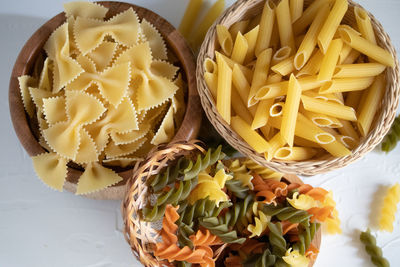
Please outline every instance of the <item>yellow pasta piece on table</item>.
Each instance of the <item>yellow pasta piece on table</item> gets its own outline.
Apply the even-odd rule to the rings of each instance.
[[[328,16],[318,36],[318,45],[322,52],[325,54],[336,32],[336,31],[348,9],[348,1],[346,0],[335,0],[335,3]]]
[[[231,118],[231,125],[234,131],[240,136],[258,153],[263,153],[269,150],[270,146],[268,142],[257,133],[256,131],[252,130],[250,125],[246,123],[243,119],[238,116],[236,116]]]
[[[236,62],[240,64],[244,64],[243,63],[247,54],[248,48],[248,44],[246,38],[239,32],[237,35],[234,46],[232,52],[231,59]]]
[[[104,19],[108,10],[109,9],[97,3],[93,3],[84,1],[76,1],[72,2],[64,3],[63,5],[66,17],[72,16],[75,17],[80,17],[98,19]]]
[[[289,0],[281,0],[279,4],[278,4],[276,8],[276,12],[277,24],[279,29],[279,33],[281,46],[287,46],[291,48],[292,53],[294,53],[295,49],[295,45],[291,18],[289,4]]]
[[[183,16],[178,29],[183,36],[187,38],[190,34],[191,29],[192,30],[196,20],[200,13],[202,4],[203,4],[203,0],[190,0],[187,6],[185,11],[184,16]]]
[[[395,64],[394,59],[392,54],[386,50],[372,43],[366,39],[356,34],[351,30],[344,28],[338,30],[341,37],[343,41],[354,49],[358,51],[372,59],[380,63],[393,68]]]
[[[291,148],[293,145],[293,143],[296,125],[296,120],[300,103],[300,99],[302,90],[300,85],[294,75],[292,74],[290,77],[286,99],[285,106],[283,110],[282,120],[282,124],[280,129],[282,137],[289,145]]]
[[[358,120],[357,122],[359,130],[363,136],[367,136],[370,131],[372,124],[373,120],[383,98],[386,88],[386,84],[384,74],[380,74],[375,80],[371,87],[367,91],[363,102],[361,102],[358,112]]]
[[[384,231],[393,232],[393,225],[395,218],[395,214],[397,210],[397,206],[400,201],[400,184],[396,182],[396,184],[389,188],[387,192],[383,201],[383,204],[380,216],[379,225],[379,229]]]
[[[322,61],[320,71],[318,75],[318,80],[323,81],[327,81],[331,80],[335,70],[335,68],[339,59],[340,52],[342,48],[343,42],[339,39],[336,39],[332,40],[327,49],[324,57]]]
[[[37,175],[45,184],[54,189],[59,191],[63,191],[63,185],[65,181],[67,173],[67,165],[68,161],[64,158],[60,156],[55,153],[45,153],[32,157],[33,166]]]
[[[233,47],[233,41],[230,33],[227,28],[223,25],[217,25],[216,28],[218,41],[224,54],[229,57],[231,55]]]
[[[265,3],[261,17],[260,24],[259,22],[260,27],[255,50],[255,55],[258,57],[260,53],[269,48],[270,48],[270,43],[274,24],[275,20],[275,5],[272,0],[267,0]]]
[[[320,94],[326,94],[342,92],[347,92],[363,90],[367,88],[372,84],[374,80],[374,76],[369,76],[369,77],[347,78],[336,78],[332,80],[327,82],[322,86],[321,87],[319,91]]]
[[[353,108],[339,104],[325,101],[313,98],[304,95],[300,97],[302,98],[301,99],[305,109],[314,112],[328,115],[337,118],[346,120],[355,121],[357,120],[356,114]]]
[[[217,109],[220,114],[225,121],[230,125],[231,113],[231,102],[232,80],[232,71],[229,67],[223,58],[217,54],[218,76],[217,99]]]

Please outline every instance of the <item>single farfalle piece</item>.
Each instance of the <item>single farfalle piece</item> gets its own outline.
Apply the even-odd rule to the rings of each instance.
[[[68,22],[63,24],[52,33],[47,41],[44,46],[44,50],[45,50],[48,56],[53,62],[54,66],[53,73],[53,92],[55,93],[59,92],[62,88],[75,79],[84,71],[80,64],[70,56],[70,48],[68,26]]]
[[[56,97],[52,97],[43,99],[43,112],[45,116],[46,122],[50,125],[56,124],[56,123],[68,120],[68,118],[66,114],[66,104],[65,97],[63,96],[58,96]]]
[[[129,84],[131,73],[130,63],[128,62],[112,66],[106,69],[102,73],[97,72],[95,64],[88,57],[81,55],[77,56],[77,60],[81,65],[85,71],[76,79],[72,82],[66,86],[66,90],[70,90],[83,91],[89,88],[93,84],[97,85],[100,93],[104,99],[115,107],[119,105],[124,97],[126,96]]]
[[[89,124],[97,120],[106,110],[102,103],[94,97],[84,92],[76,91],[66,91],[66,113],[69,119],[67,122],[60,122],[50,126],[48,129],[43,130],[43,135],[46,141],[52,149],[60,155],[69,159],[75,160],[76,154],[77,154],[80,142],[80,130],[82,126]]]
[[[116,60],[115,64],[120,64],[130,62],[132,70],[132,82],[134,85],[136,100],[139,111],[146,110],[156,106],[158,106],[165,102],[173,96],[178,89],[178,86],[166,78],[155,74],[151,72],[152,55],[149,43],[145,42],[131,47],[120,55]]]
[[[97,161],[99,153],[98,154],[97,148],[95,143],[88,133],[84,128],[81,128],[79,133],[80,139],[79,149],[78,150],[75,158],[75,162],[81,164],[83,164]]]
[[[39,155],[31,157],[35,171],[39,178],[47,185],[53,189],[60,191],[62,191],[64,183],[66,178],[67,172],[67,166],[68,160],[62,157],[55,153],[44,153]]]
[[[395,185],[389,188],[383,202],[383,205],[381,211],[379,223],[379,229],[384,231],[393,232],[393,224],[395,219],[395,215],[397,210],[397,206],[400,200],[400,184],[396,183]]]
[[[43,64],[43,67],[41,72],[40,75],[39,81],[38,88],[48,91],[52,91],[52,78],[51,78],[53,74],[53,64],[49,58],[46,58]]]
[[[140,25],[141,29],[141,33],[143,36],[145,41],[149,42],[150,47],[154,58],[157,59],[164,60],[168,59],[166,46],[163,38],[157,29],[149,22],[145,19],[143,19]]]
[[[87,164],[83,173],[80,177],[77,185],[77,189],[76,194],[79,195],[86,194],[98,191],[118,183],[124,179],[121,177],[111,169],[107,168],[96,162]]]
[[[95,65],[96,66],[96,70],[100,72],[107,68],[110,64],[116,53],[117,48],[118,44],[113,42],[107,41],[105,41],[102,43],[96,48],[94,50],[87,54],[87,57],[91,59]]]
[[[66,18],[71,16],[75,18],[78,17],[90,18],[99,19],[104,19],[108,10],[109,9],[99,4],[90,2],[82,1],[75,1],[73,2],[64,3],[63,5]]]
[[[30,118],[33,118],[35,111],[34,103],[33,103],[29,90],[30,87],[34,87],[33,88],[37,86],[37,80],[34,78],[28,75],[25,75],[18,77],[18,80],[21,94],[22,100],[25,110],[28,114]]]
[[[173,108],[171,105],[163,119],[159,128],[155,134],[153,139],[151,140],[151,144],[158,145],[162,143],[165,143],[171,140],[175,134],[175,128],[174,121]]]
[[[292,248],[290,248],[286,251],[285,256],[282,257],[282,258],[285,262],[291,266],[296,267],[307,267],[309,264],[310,260],[305,256],[300,254],[299,251],[295,250],[292,250]]]
[[[129,7],[129,9],[121,13],[106,21],[91,18],[77,17],[74,26],[74,34],[77,46],[81,52],[85,55],[100,45],[106,36],[110,36],[118,43],[129,47],[136,44],[138,40],[140,29],[140,24],[137,15],[133,9]]]

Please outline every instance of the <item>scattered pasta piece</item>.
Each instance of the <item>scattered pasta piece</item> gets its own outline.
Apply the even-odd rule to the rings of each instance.
[[[400,184],[396,182],[396,184],[389,188],[383,201],[383,204],[380,216],[379,225],[379,229],[384,231],[393,232],[393,224],[395,219],[395,215],[397,210],[397,206],[400,201]]]

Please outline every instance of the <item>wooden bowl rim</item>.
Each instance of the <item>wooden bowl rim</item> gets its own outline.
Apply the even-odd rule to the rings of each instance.
[[[171,23],[156,13],[146,8],[129,3],[122,2],[102,1],[97,2],[109,8],[108,14],[114,10],[118,10],[118,13],[131,7],[139,14],[143,14],[140,19],[144,18],[153,24],[159,31],[163,37],[168,47],[170,47],[179,60],[185,73],[188,86],[187,97],[187,103],[184,118],[172,141],[183,140],[189,140],[196,137],[200,128],[201,122],[201,116],[196,115],[202,109],[196,86],[196,82],[195,71],[196,67],[194,54],[184,38]],[[18,82],[18,77],[22,75],[29,74],[35,60],[38,56],[51,33],[66,20],[64,12],[61,12],[44,23],[26,42],[20,52],[15,62],[10,79],[9,90],[9,108],[14,129],[19,140],[24,148],[31,157],[46,152],[44,148],[40,145],[31,130],[25,110],[23,105]],[[130,169],[118,172],[117,173],[124,178],[124,182],[132,175],[134,167]],[[68,177],[79,175],[83,172],[74,168],[68,167]]]

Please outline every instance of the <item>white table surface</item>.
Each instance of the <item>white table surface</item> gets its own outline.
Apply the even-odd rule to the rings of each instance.
[[[119,201],[97,201],[75,196],[69,193],[59,193],[48,188],[35,176],[30,159],[18,141],[11,124],[8,106],[8,85],[12,67],[19,51],[33,32],[49,18],[62,11],[62,0],[13,0],[2,3],[0,11],[0,94],[0,120],[1,124],[0,145],[3,151],[0,156],[0,267],[66,267],[75,266],[106,267],[141,266],[131,253],[122,233],[122,224]],[[324,235],[320,254],[315,267],[330,266],[372,266],[358,238],[359,230],[372,225],[378,214],[382,190],[386,186],[400,181],[400,146],[388,155],[375,150],[358,162],[340,170],[310,178],[305,178],[305,182],[334,191],[342,224],[343,234],[336,236]],[[358,0],[361,4],[379,19],[390,36],[396,48],[400,49],[400,0]],[[135,0],[130,2],[149,8],[163,16],[173,24],[178,25],[188,0]],[[384,254],[393,266],[400,266],[400,211],[396,217],[394,233],[378,233],[378,244],[382,246]],[[234,1],[228,0],[229,5]]]

